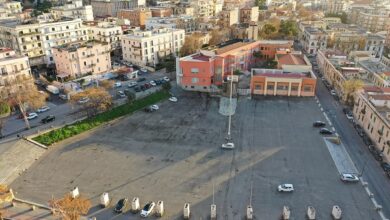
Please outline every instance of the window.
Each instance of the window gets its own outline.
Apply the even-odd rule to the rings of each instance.
[[[49,60],[52,61],[53,61],[53,57],[50,57]]]
[[[88,65],[87,64],[85,60],[84,62],[84,66]]]
[[[261,85],[255,85],[255,89],[257,90],[261,90]]]
[[[267,85],[267,90],[274,90],[274,85]]]
[[[298,91],[298,86],[291,86],[291,91]]]
[[[288,90],[288,86],[284,85],[277,85],[277,90]]]
[[[304,92],[311,92],[312,90],[312,86],[304,86],[303,88]]]
[[[144,47],[147,47],[147,42],[144,42]]]
[[[198,83],[199,81],[199,79],[197,78],[192,78],[191,82],[192,80],[192,83]]]
[[[199,73],[199,69],[197,68],[191,68],[191,73],[195,74]]]

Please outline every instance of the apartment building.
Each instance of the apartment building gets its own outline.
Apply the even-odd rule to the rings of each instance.
[[[173,13],[176,15],[195,16],[196,13],[195,12],[194,8],[188,5],[183,5],[181,4],[175,7],[173,7]]]
[[[237,25],[233,25],[231,34],[232,32],[233,39],[243,39],[254,40],[254,41],[258,40],[259,24],[258,26],[257,22],[254,22],[250,23],[244,23]]]
[[[304,29],[303,35],[302,36],[301,43],[303,46],[303,48],[307,53],[312,54],[317,54],[317,51],[322,49],[326,49],[327,47],[327,34],[321,29],[320,29],[307,26]]]
[[[165,18],[153,17],[149,18],[146,20],[146,24],[145,26],[147,30],[155,29],[160,28],[167,28],[184,29],[186,33],[190,33],[196,31],[198,28],[198,19],[192,16],[172,16],[170,17],[163,17]]]
[[[97,17],[116,17],[119,11],[123,9],[129,9],[141,7],[145,7],[146,5],[146,1],[144,0],[92,0],[91,3],[93,10],[94,16]]]
[[[13,48],[16,52],[29,57],[31,66],[41,65],[44,64],[49,65],[54,63],[51,48],[53,47],[71,42],[83,40],[87,40],[88,38],[86,27],[83,26],[81,19],[60,18],[60,20],[56,20],[49,18],[26,22],[22,22],[19,20],[0,20],[0,46]]]
[[[311,70],[307,72],[287,72],[283,70],[275,69],[251,69],[251,79],[250,86],[251,94],[255,95],[274,96],[286,96],[309,97],[315,95],[316,84],[317,78]]]
[[[240,23],[251,23],[256,22],[257,24],[259,17],[259,7],[255,6],[256,7],[247,7],[241,8],[239,13],[240,15]]]
[[[389,136],[390,128],[390,88],[372,87],[365,87],[362,91],[358,92],[355,99],[355,103],[353,107],[353,112],[355,120],[363,129],[373,143],[376,148],[382,152],[385,160],[388,161],[390,160],[390,140]]]
[[[380,87],[390,87],[390,64],[385,64],[382,60],[374,59],[370,58],[372,59],[363,59],[358,61],[357,63],[357,67],[360,67],[362,72],[366,73],[368,75],[368,79],[373,83],[373,85]]]
[[[16,90],[20,89],[20,86],[32,86],[33,84],[29,62],[28,58],[27,56],[17,55],[12,49],[8,48],[0,48],[0,98],[6,98]],[[31,85],[25,82],[26,79],[31,79]]]
[[[289,52],[284,54],[280,53],[281,54],[276,54],[275,60],[278,64],[277,63],[277,68],[283,70],[284,72],[299,73],[308,73],[312,71],[312,67],[311,63],[304,54],[300,53],[293,53]]]
[[[185,31],[181,29],[177,29],[159,28],[161,29],[147,30],[146,31],[138,30],[134,31],[132,34],[122,35],[122,45],[123,59],[137,65],[144,66],[154,66],[159,63],[159,58],[165,57],[173,54],[175,55],[180,49],[183,46],[185,38]]]
[[[183,89],[193,91],[202,91],[207,92],[211,91],[214,87],[222,84],[227,75],[230,75],[233,70],[247,71],[260,59],[274,59],[279,50],[287,51],[292,49],[292,41],[259,41],[251,42],[233,41],[214,49],[206,50],[201,50],[194,54],[185,57],[177,58],[177,66],[176,70],[177,82]],[[262,56],[261,58],[257,58],[253,55],[255,51],[259,51]]]
[[[75,42],[67,44],[61,46],[53,47],[53,55],[55,62],[57,74],[57,77],[64,78],[68,77],[75,78],[83,76],[89,74],[99,74],[107,72],[111,70],[110,44],[106,43],[94,42],[93,40],[88,42]]]
[[[347,9],[347,2],[343,0],[326,0],[322,2],[322,8],[325,14],[326,13],[339,14],[346,11]]]
[[[130,21],[130,25],[139,27],[144,28],[145,28],[146,22],[148,19],[152,17],[152,13],[149,8],[145,8],[141,7],[143,8],[127,9],[123,9],[118,12],[118,18],[124,19],[128,19]]]
[[[355,24],[364,28],[374,33],[381,31],[385,31],[389,29],[390,27],[390,9],[385,8],[383,7],[361,6],[355,6],[350,9],[348,16],[348,21],[351,23]]]
[[[168,7],[149,7],[150,10],[152,14],[152,17],[161,17],[159,18],[169,17],[173,15],[173,11],[172,8]]]
[[[347,98],[343,88],[343,84],[346,80],[355,79],[360,79],[367,85],[371,84],[368,78],[367,74],[361,73],[361,72],[359,67],[355,67],[355,63],[348,60],[346,55],[343,52],[335,50],[328,49],[324,50],[319,50],[317,54],[317,61],[319,70],[323,75],[326,81],[331,85],[338,95],[340,97],[344,100]]]
[[[390,47],[390,26],[387,31],[386,37],[385,44],[387,47]]]
[[[14,17],[18,14],[22,13],[22,7],[21,2],[13,1],[6,1],[0,3],[0,19],[8,18],[10,17]]]
[[[229,27],[235,24],[239,24],[240,19],[239,14],[239,10],[238,8],[235,8],[231,9],[227,9],[220,12],[219,16],[220,20],[219,23],[224,27]]]
[[[93,21],[94,19],[92,6],[90,5],[83,6],[83,1],[81,0],[74,0],[71,2],[69,2],[62,6],[54,7],[50,9],[50,11],[54,16],[55,19],[59,19],[62,17],[67,17],[76,19],[80,19],[84,21]]]
[[[111,51],[118,50],[116,49],[121,49],[121,37],[123,33],[121,26],[115,25],[114,23],[108,22],[84,22],[84,26],[85,25],[88,27],[89,39],[101,42],[110,44]]]
[[[180,2],[184,5],[187,5],[192,8],[193,8],[196,16],[201,17],[210,17],[217,16],[222,10],[225,1],[221,0],[184,0]]]

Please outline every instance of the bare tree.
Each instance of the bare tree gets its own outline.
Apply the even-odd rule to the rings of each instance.
[[[49,201],[50,206],[65,220],[79,220],[81,215],[86,215],[91,207],[91,203],[88,199],[81,196],[74,198],[69,194],[66,194],[63,198],[57,199],[53,199]]]
[[[352,106],[354,103],[354,95],[356,91],[360,90],[364,86],[364,82],[362,80],[358,79],[351,79],[344,81],[342,85],[344,94],[344,99],[346,102],[346,104]]]
[[[34,110],[44,105],[47,97],[46,93],[43,94],[39,92],[37,87],[33,82],[33,78],[29,75],[24,75],[22,76],[17,76],[14,80],[10,81],[7,84],[5,89],[8,90],[9,94],[7,101],[13,106],[17,107],[20,111],[23,116],[27,129],[31,129],[26,113],[28,109]]]
[[[112,103],[112,97],[108,92],[108,91],[103,88],[99,87],[95,88],[96,87],[92,87],[85,90],[72,96],[70,100],[72,104],[80,104],[79,101],[84,98],[88,98],[88,102],[82,103],[82,107],[81,110],[85,112],[86,112],[88,117],[95,115],[100,112],[106,111],[107,109],[111,107]]]
[[[10,115],[11,111],[9,104],[5,102],[1,102],[0,105],[0,138],[4,137],[3,136],[2,130],[6,122],[7,117]]]
[[[103,87],[104,89],[108,90],[112,88],[113,88],[114,82],[109,80],[104,80],[99,82],[99,86]]]

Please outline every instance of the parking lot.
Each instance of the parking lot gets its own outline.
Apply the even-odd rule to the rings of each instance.
[[[250,198],[251,184],[253,189],[252,205],[256,219],[279,219],[283,205],[288,205],[292,212],[292,219],[303,219],[308,205],[316,207],[318,219],[330,219],[331,206],[339,205],[343,211],[343,219],[355,220],[360,219],[368,220],[379,219],[361,184],[345,184],[340,181],[338,172],[323,139],[312,125],[314,120],[325,120],[314,99],[310,98],[257,98],[251,100],[244,98],[238,100],[236,112],[232,120],[232,136],[237,148],[231,151],[223,151],[220,147],[226,135],[227,118],[218,113],[219,99],[206,97],[193,93],[183,93],[177,103],[165,102],[161,104],[159,110],[151,113],[139,112],[92,132],[80,135],[56,145],[11,185],[19,197],[45,203],[54,196],[59,197],[77,185],[82,194],[92,199],[93,205],[90,214],[98,219],[140,219],[139,215],[128,213],[117,215],[113,213],[112,208],[102,209],[98,207],[99,197],[102,192],[109,192],[114,202],[123,197],[139,197],[142,205],[148,201],[164,200],[166,210],[163,219],[180,219],[185,201],[191,203],[192,219],[208,219],[215,185],[215,202],[219,219],[243,219]],[[277,186],[282,183],[294,183],[295,192],[290,193],[278,193]]]

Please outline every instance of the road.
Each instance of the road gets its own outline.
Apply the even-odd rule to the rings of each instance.
[[[363,179],[368,182],[369,188],[373,194],[378,204],[382,205],[385,216],[389,218],[390,216],[390,193],[389,180],[380,166],[379,162],[376,161],[369,151],[362,138],[358,135],[351,122],[347,119],[342,110],[343,106],[335,100],[319,78],[317,85],[317,89],[316,93],[319,100],[326,113],[331,121],[345,146],[348,152],[359,172],[363,172]]]
[[[45,104],[50,107],[50,110],[46,112],[40,113],[38,118],[33,119],[29,121],[32,129],[30,130],[26,130],[24,120],[17,118],[17,114],[11,116],[7,119],[6,124],[2,131],[4,136],[5,136],[0,142],[4,142],[16,138],[17,134],[22,135],[30,135],[39,131],[41,131],[51,127],[52,126],[60,126],[66,123],[72,122],[80,118],[80,114],[76,114],[77,110],[77,106],[74,106],[67,102],[65,102],[56,96],[51,95],[50,101]],[[155,79],[159,79],[166,75],[158,71],[153,73],[145,73],[139,76],[145,78],[147,79],[139,85],[141,85]],[[124,102],[116,97],[117,91],[128,89],[127,85],[129,81],[122,81],[122,86],[117,88],[113,88],[109,91],[111,95],[113,95],[115,104]],[[53,123],[43,124],[40,122],[42,118],[46,117],[48,115],[54,115],[56,119]],[[1,153],[7,149],[1,149],[0,152]],[[43,87],[38,89],[43,90]]]

